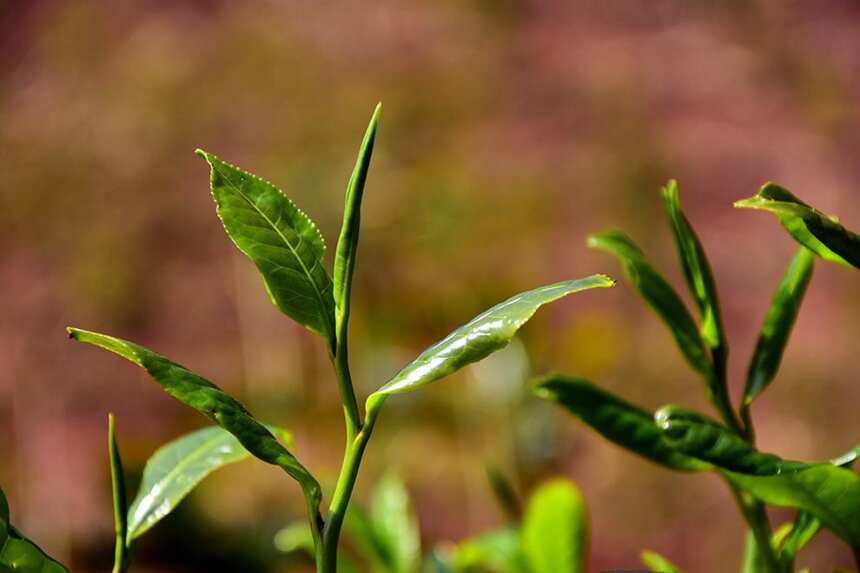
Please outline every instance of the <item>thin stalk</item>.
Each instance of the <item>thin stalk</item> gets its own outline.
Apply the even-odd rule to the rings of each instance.
[[[126,542],[127,532],[127,502],[123,468],[116,439],[114,417],[109,413],[108,422],[108,444],[110,463],[115,533],[115,551],[113,573],[127,573],[130,562],[128,547]]]
[[[336,340],[334,352],[330,356],[335,372],[341,400],[343,407],[346,429],[346,438],[347,448],[361,429],[361,419],[349,369],[347,340],[348,310],[347,315],[338,318]]]
[[[766,573],[783,573],[783,569],[773,549],[771,542],[772,535],[771,528],[764,506],[761,502],[747,497],[731,483],[727,481],[739,508],[753,536],[758,547]]]
[[[734,431],[740,435],[746,437],[746,431],[736,415],[732,406],[731,399],[728,390],[727,373],[727,352],[724,345],[720,345],[712,350],[713,375],[716,381],[714,386],[719,390],[711,395],[712,401],[726,424]]]
[[[336,573],[337,553],[340,534],[347,509],[355,483],[366,446],[370,438],[373,427],[373,420],[368,420],[368,422],[348,444],[323,531],[322,542],[322,550],[323,554],[318,569],[318,573]]]

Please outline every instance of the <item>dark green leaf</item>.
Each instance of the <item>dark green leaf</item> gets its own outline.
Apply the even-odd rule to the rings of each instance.
[[[69,327],[69,334],[73,339],[100,347],[115,353],[140,366],[169,394],[179,401],[193,408],[235,436],[242,445],[256,457],[270,464],[279,466],[300,483],[308,500],[309,507],[315,515],[320,499],[320,487],[316,480],[284,446],[235,399],[204,378],[154,352],[136,344],[118,338]]]
[[[14,573],[69,573],[66,568],[48,555],[11,525],[9,508],[4,492],[0,488],[0,571],[3,567]]]
[[[326,337],[331,345],[334,335],[334,303],[331,280],[323,265],[325,247],[323,239],[315,224],[274,185],[223,161],[211,154],[196,150],[211,165],[211,188],[219,216],[227,233],[239,249],[255,263],[263,278],[264,284],[274,304],[283,312],[309,329]]]
[[[771,475],[805,465],[798,462],[788,462],[776,456],[759,452],[747,441],[721,424],[698,413],[675,406],[665,406],[655,413],[654,420],[673,448],[685,454],[723,469],[755,475]]]
[[[333,289],[337,313],[348,315],[352,276],[354,270],[359,236],[361,203],[367,176],[370,165],[381,108],[381,103],[376,106],[360,147],[357,160],[346,190],[343,222],[336,250],[334,264],[334,284]]]
[[[588,529],[585,505],[581,495],[577,488],[568,480],[556,479],[541,485],[529,498],[524,517],[521,534],[522,551],[531,573],[579,573],[585,571],[588,548]]]
[[[669,573],[682,573],[682,570],[660,554],[649,550],[643,550],[640,555],[641,560],[652,572]]]
[[[775,293],[761,329],[760,335],[749,367],[743,399],[743,408],[748,408],[752,402],[771,382],[776,374],[782,359],[783,353],[800,308],[804,295],[813,272],[814,256],[808,249],[801,247],[790,263]]]
[[[788,232],[801,244],[826,260],[860,268],[860,236],[848,230],[834,219],[823,214],[804,202],[787,190],[772,183],[766,183],[754,197],[735,202],[735,207],[766,210],[776,215]]]
[[[677,250],[691,295],[696,302],[701,314],[701,337],[711,349],[720,349],[721,355],[727,355],[727,342],[721,316],[718,295],[712,271],[701,243],[681,209],[677,183],[672,179],[663,190],[664,202],[670,221]]]
[[[653,415],[597,387],[585,380],[558,375],[554,375],[541,379],[534,391],[541,397],[556,401],[607,439],[616,444],[654,462],[676,470],[684,471],[707,470],[710,466],[675,450],[654,423]]]
[[[138,493],[129,510],[128,543],[142,535],[170,513],[206,476],[223,466],[249,458],[251,454],[241,444],[235,436],[219,426],[214,426],[198,430],[172,441],[158,449],[146,463]],[[269,427],[274,434],[283,436],[283,431],[278,432]]]
[[[631,239],[619,231],[609,230],[590,236],[588,240],[589,246],[603,250],[618,257],[628,278],[646,302],[658,315],[668,327],[682,353],[693,368],[704,375],[710,376],[712,370],[710,360],[695,322],[682,301],[670,284],[651,266],[644,254]]]
[[[110,465],[115,533],[115,549],[113,573],[123,573],[128,570],[129,558],[126,542],[128,527],[127,518],[128,510],[124,472],[116,436],[114,415],[109,414],[108,433],[108,446]]]
[[[369,396],[366,407],[368,419],[372,420],[387,395],[408,392],[449,375],[469,364],[480,360],[506,346],[517,332],[534,314],[540,306],[573,293],[594,288],[604,288],[613,286],[615,281],[604,275],[593,275],[582,279],[565,281],[521,293],[487,310],[427,349],[378,390]]]

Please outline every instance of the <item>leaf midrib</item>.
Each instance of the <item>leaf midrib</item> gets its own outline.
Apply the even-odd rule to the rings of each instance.
[[[312,286],[317,297],[323,308],[328,308],[320,290],[308,268],[296,250],[290,243],[287,238],[267,215],[235,184],[230,179],[229,175],[219,168],[222,176],[230,188],[234,189],[236,193],[252,207],[271,227],[287,246],[294,257],[298,262]],[[323,321],[327,330],[330,330],[329,318],[325,316]],[[282,192],[272,185],[276,192],[282,195],[286,201],[290,201]],[[301,242],[302,238],[300,233],[297,233]],[[318,260],[315,265],[319,263]]]

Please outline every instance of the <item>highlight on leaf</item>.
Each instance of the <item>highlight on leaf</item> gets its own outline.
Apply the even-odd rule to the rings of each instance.
[[[836,218],[825,215],[800,199],[784,188],[769,182],[760,189],[755,196],[735,202],[735,207],[763,210],[773,213],[793,238],[801,244],[826,260],[848,266],[860,267],[860,236],[841,225]]]
[[[517,332],[535,313],[541,306],[574,293],[595,288],[608,288],[615,284],[612,279],[604,275],[594,275],[581,279],[564,281],[521,293],[493,307],[476,317],[424,351],[378,390],[368,397],[366,408],[368,419],[372,420],[387,396],[411,391],[445,377],[470,364],[482,359],[506,346]]]

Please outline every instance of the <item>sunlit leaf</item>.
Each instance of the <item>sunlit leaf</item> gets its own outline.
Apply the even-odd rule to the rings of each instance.
[[[728,352],[726,338],[722,321],[718,295],[711,268],[701,243],[681,209],[677,183],[672,179],[662,191],[666,209],[670,220],[676,246],[689,290],[700,311],[701,319],[701,335],[706,344],[713,349],[718,349],[724,357]]]
[[[773,183],[767,183],[753,197],[735,202],[735,207],[766,210],[776,215],[784,227],[798,242],[824,259],[841,264],[860,268],[860,236],[848,230],[833,218],[826,216],[785,189]]]
[[[266,427],[255,419],[242,404],[202,377],[154,352],[134,343],[110,336],[69,327],[68,332],[72,338],[113,352],[142,367],[169,395],[196,410],[232,434],[254,456],[270,464],[279,466],[301,484],[314,516],[318,507],[321,494],[319,485],[315,479],[301,464],[273,435]]]
[[[408,392],[449,375],[469,364],[480,360],[506,346],[515,334],[534,314],[540,306],[573,293],[594,288],[604,288],[613,286],[615,281],[604,275],[595,275],[581,279],[565,281],[521,293],[491,308],[428,348],[384,385],[367,399],[368,418],[372,418],[388,395]]]
[[[687,456],[674,449],[654,423],[653,415],[597,387],[585,380],[561,375],[552,375],[540,380],[535,390],[538,396],[557,402],[610,441],[647,459],[675,470],[690,471],[710,469],[709,465]]]
[[[641,561],[653,572],[668,573],[683,573],[681,569],[675,565],[670,561],[661,555],[653,551],[645,550],[641,552],[640,557]]]
[[[335,254],[333,278],[333,291],[336,308],[339,314],[348,313],[352,277],[355,265],[359,237],[361,204],[366,180],[370,165],[381,108],[379,103],[374,111],[360,147],[355,167],[348,183],[345,198],[345,205],[342,226]]]
[[[588,548],[588,529],[585,505],[581,495],[577,488],[568,480],[556,479],[541,485],[530,497],[526,508],[521,531],[522,550],[529,569],[530,573],[579,573],[585,571]]]
[[[603,250],[616,256],[621,262],[627,277],[646,302],[658,315],[669,329],[683,355],[693,368],[704,375],[711,375],[711,362],[695,322],[681,299],[673,288],[651,265],[642,251],[629,237],[618,231],[608,230],[588,237],[589,246]]]
[[[0,488],[0,570],[5,568],[14,573],[69,573],[66,568],[48,555],[11,525],[9,507],[4,492]]]
[[[219,216],[227,233],[239,249],[254,262],[261,274],[267,291],[273,302],[281,311],[309,329],[323,335],[331,344],[334,336],[334,304],[331,279],[323,265],[325,247],[323,239],[315,224],[274,185],[223,161],[205,151],[196,150],[211,166],[211,189]]]
[[[249,458],[251,454],[244,448],[236,437],[219,425],[198,430],[171,441],[160,448],[147,461],[137,495],[128,512],[129,518],[128,539],[129,543],[150,529],[173,510],[206,476],[223,466]],[[284,432],[268,427],[273,434],[284,436]]]
[[[798,314],[804,295],[813,272],[814,256],[808,249],[801,247],[790,263],[775,293],[761,329],[755,351],[748,370],[747,379],[742,402],[744,408],[748,408],[752,402],[773,380],[780,365],[785,347]]]

